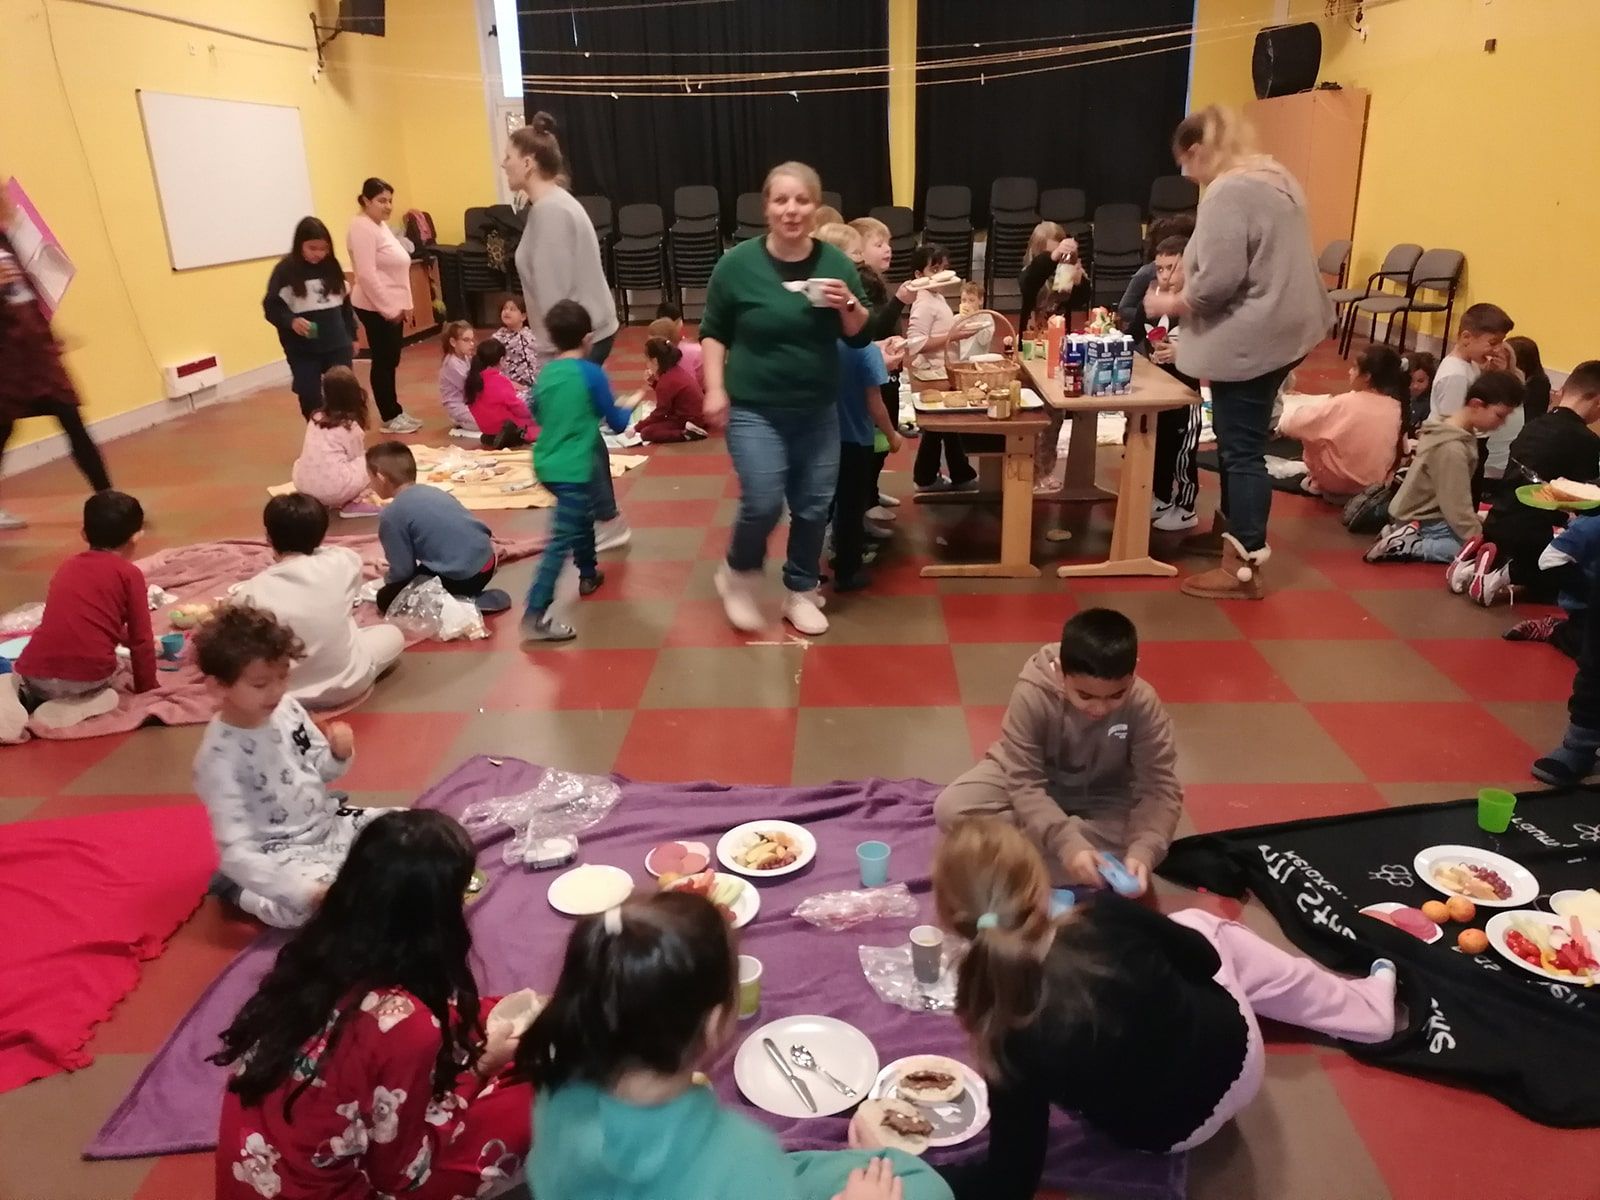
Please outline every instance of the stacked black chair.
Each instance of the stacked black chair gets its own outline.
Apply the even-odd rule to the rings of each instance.
[[[660,205],[647,203],[626,205],[617,212],[617,238],[613,251],[615,262],[615,283],[621,295],[624,324],[630,320],[630,291],[648,291],[664,296],[667,289],[664,218]]]
[[[1149,200],[1149,218],[1153,221],[1162,217],[1187,213],[1192,215],[1196,212],[1199,201],[1199,189],[1197,184],[1182,175],[1160,176],[1152,182]]]
[[[844,212],[842,199],[840,194],[836,191],[823,190],[821,194],[821,204],[825,207],[831,207],[838,211],[842,214]]]
[[[588,216],[595,230],[607,278],[614,284],[614,263],[612,257],[612,246],[615,236],[613,207],[609,198],[601,195],[581,195],[576,197]]]
[[[1139,207],[1133,204],[1102,204],[1094,211],[1093,252],[1090,262],[1093,305],[1114,307],[1120,300],[1129,282],[1144,262],[1142,216]]]
[[[1039,223],[1039,190],[1035,180],[1024,177],[1003,177],[995,180],[991,187],[990,204],[990,221],[985,260],[985,302],[992,308],[1014,311],[1021,300],[1018,282],[1034,227]]]
[[[489,269],[496,270],[496,256],[500,258],[499,272],[503,280],[505,289],[515,294],[522,294],[521,282],[516,269],[515,256],[527,220],[527,208],[516,208],[508,204],[497,204],[488,207],[487,212],[493,228],[492,241],[486,245]]]
[[[949,252],[952,269],[964,279],[971,279],[975,231],[972,220],[972,194],[969,188],[959,185],[930,186],[925,197],[922,241],[936,243]]]
[[[693,289],[703,292],[722,250],[720,227],[720,202],[716,189],[707,185],[677,187],[674,194],[674,221],[669,232],[669,248],[672,286],[676,293],[680,310],[687,313],[689,306],[686,290]]]
[[[464,211],[464,240],[456,252],[459,288],[467,319],[474,320],[479,309],[479,298],[485,295],[502,292],[508,288],[504,272],[491,267],[486,244],[489,233],[500,228],[489,207],[470,207]]]
[[[732,242],[737,243],[754,237],[763,236],[767,231],[762,194],[756,192],[747,192],[739,195],[736,202],[735,215],[736,224],[732,234]]]
[[[911,257],[916,244],[913,212],[910,208],[898,206],[877,206],[870,210],[869,216],[881,222],[888,228],[892,255],[891,262],[887,272],[889,282],[898,284],[911,276]]]

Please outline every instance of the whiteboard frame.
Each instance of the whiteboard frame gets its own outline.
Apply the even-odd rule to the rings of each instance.
[[[135,93],[140,113],[146,148],[172,270],[183,272],[233,264],[279,258],[288,251],[295,222],[315,212],[302,112],[299,106],[225,97],[216,97],[138,88]],[[230,257],[208,258],[202,253],[180,246],[181,238],[175,239],[172,219],[169,210],[169,190],[178,186],[177,181],[164,177],[152,137],[150,115],[144,102],[147,95],[186,101],[282,110],[292,113],[298,137],[298,154],[294,163],[300,168],[301,177],[275,180],[272,191],[293,201],[300,198],[298,186],[303,178],[303,203],[296,216],[286,222],[281,230],[274,230],[271,247],[265,245],[265,232],[260,250],[242,248]]]

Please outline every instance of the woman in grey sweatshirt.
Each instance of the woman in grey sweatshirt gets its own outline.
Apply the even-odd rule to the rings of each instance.
[[[1176,359],[1182,373],[1210,382],[1222,478],[1223,511],[1229,531],[1224,537],[1222,568],[1185,579],[1181,588],[1187,594],[1217,598],[1261,598],[1260,566],[1268,558],[1267,526],[1272,490],[1264,461],[1274,399],[1291,370],[1328,332],[1334,315],[1313,256],[1303,190],[1290,173],[1272,157],[1253,153],[1248,128],[1236,113],[1213,106],[1185,118],[1174,135],[1174,155],[1184,173],[1206,187],[1184,260],[1185,284],[1181,293],[1150,292],[1144,305],[1149,316],[1182,315],[1184,332]]]

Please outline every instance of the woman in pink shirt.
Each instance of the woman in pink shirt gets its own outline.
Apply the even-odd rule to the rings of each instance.
[[[396,397],[395,375],[401,354],[404,321],[412,309],[409,252],[387,225],[393,209],[393,187],[379,178],[367,178],[357,199],[362,213],[353,220],[347,236],[347,248],[355,277],[350,300],[366,332],[371,366],[370,387],[386,433],[411,433],[421,428],[423,423],[405,414]]]
[[[1381,343],[1365,349],[1350,372],[1351,391],[1285,410],[1279,424],[1280,434],[1301,440],[1307,469],[1305,490],[1330,497],[1352,496],[1373,484],[1386,482],[1393,474],[1400,458],[1404,408],[1409,382],[1398,352]]]

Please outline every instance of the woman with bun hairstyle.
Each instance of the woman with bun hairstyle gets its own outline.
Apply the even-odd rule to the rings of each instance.
[[[737,956],[725,918],[707,899],[682,892],[663,892],[578,920],[570,936],[555,993],[520,1041],[517,1072],[537,1085],[534,1119],[540,1146],[527,1165],[532,1194],[562,1200],[751,1200],[950,1200],[950,1190],[932,1169],[899,1150],[877,1155],[848,1150],[784,1153],[770,1130],[720,1104],[715,1093],[695,1080],[696,1070],[714,1059],[734,1036],[738,1003]]]
[[[411,310],[410,253],[387,224],[393,210],[394,198],[392,184],[372,176],[365,180],[357,200],[361,210],[348,229],[347,244],[354,280],[350,300],[366,333],[370,363],[370,389],[383,424],[384,433],[412,433],[422,428],[422,422],[406,414],[397,399],[395,378],[403,342],[403,324]]]
[[[595,228],[584,208],[569,192],[570,170],[558,138],[555,118],[542,110],[510,135],[502,165],[509,188],[526,196],[529,202],[524,229],[514,257],[522,285],[527,319],[540,358],[547,362],[559,353],[545,329],[544,316],[559,300],[574,300],[588,312],[594,333],[588,359],[602,366],[611,350],[619,323]],[[594,442],[595,468],[591,473],[591,499],[595,521],[596,551],[625,546],[632,535],[617,506],[607,450],[597,425]]]
[[[962,822],[939,846],[932,869],[936,908],[941,926],[971,942],[958,972],[956,1012],[989,1083],[991,1115],[987,1158],[944,1172],[960,1200],[1029,1200],[1038,1189],[1046,1152],[1050,1107],[1073,1112],[1128,1148],[1159,1154],[1185,1150],[1205,1142],[1249,1103],[1261,1085],[1264,1057],[1258,1015],[1361,1044],[1383,1042],[1398,1032],[1394,964],[1379,958],[1367,979],[1349,980],[1270,944],[1239,924],[1193,908],[1166,916],[1108,891],[1094,891],[1060,916],[1053,916],[1049,877],[1037,849],[1016,826],[996,820]],[[852,1144],[876,1145],[869,1122],[852,1122]]]

